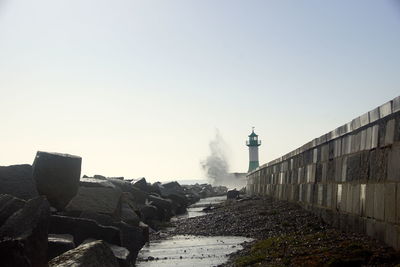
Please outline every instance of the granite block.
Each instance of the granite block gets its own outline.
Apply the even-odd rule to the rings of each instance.
[[[371,123],[379,119],[380,117],[379,108],[380,107],[376,108],[373,110],[369,111],[369,113],[370,123]]]
[[[360,216],[364,216],[363,217],[366,215],[366,184],[362,184],[360,185],[359,202],[360,209],[359,212]]]
[[[394,140],[395,128],[395,119],[390,119],[392,120],[387,121],[386,125],[386,129],[385,134],[384,144],[387,145],[393,144]]]
[[[400,224],[400,183],[397,183],[396,188],[397,186],[396,192],[397,190],[396,199],[396,218],[397,224]]]
[[[365,125],[369,124],[370,120],[369,122],[369,114],[368,112],[360,116],[360,120],[361,126],[365,126]]]
[[[366,217],[373,218],[374,216],[374,198],[375,188],[375,184],[366,184],[366,192],[365,209],[365,213]]]
[[[352,207],[351,212],[355,214],[360,215],[360,186],[361,185],[357,184],[353,186],[352,187]]]
[[[343,182],[347,181],[347,163],[348,157],[343,157],[342,160],[342,168],[341,181]]]
[[[388,245],[394,248],[396,248],[398,243],[398,226],[388,223],[386,223],[384,229],[385,227],[385,237],[384,242]]]
[[[384,104],[379,107],[380,118],[383,118],[391,114],[392,112],[392,108],[391,104],[392,104],[390,100],[389,102],[388,102]]]
[[[359,153],[357,154],[353,154],[348,156],[347,159],[347,168],[346,181],[355,181],[360,179],[361,169],[361,154]]]
[[[392,100],[392,113],[394,113],[398,111],[400,111],[400,96],[397,97]]]
[[[361,131],[360,149],[360,151],[362,151],[366,149],[366,146],[367,130],[365,129]]]
[[[378,139],[379,127],[378,125],[374,125],[372,128],[371,137],[371,149],[376,148],[378,145]]]
[[[374,201],[374,218],[380,220],[384,220],[385,218],[384,214],[385,194],[385,188],[384,184],[375,184]]]
[[[384,184],[384,206],[385,220],[386,222],[395,223],[396,221],[396,184],[394,183],[386,183],[388,184]]]

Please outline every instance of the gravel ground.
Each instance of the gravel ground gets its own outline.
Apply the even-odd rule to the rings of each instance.
[[[327,225],[318,218],[296,204],[275,200],[269,198],[261,199],[246,199],[239,201],[228,201],[215,205],[210,213],[204,216],[185,219],[171,222],[172,228],[151,235],[152,240],[158,239],[171,235],[183,234],[213,236],[243,236],[253,238],[257,241],[244,244],[244,249],[230,256],[230,260],[224,266],[347,266],[394,266],[400,263],[400,254],[392,249],[368,237],[359,234],[342,232]]]

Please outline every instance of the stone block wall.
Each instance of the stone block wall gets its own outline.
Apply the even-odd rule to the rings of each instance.
[[[300,203],[303,207],[312,211],[329,223],[344,230],[365,233],[399,250],[400,246],[400,96],[368,112],[328,133],[277,159],[263,165],[248,174],[246,190],[249,195],[268,195],[283,200]]]

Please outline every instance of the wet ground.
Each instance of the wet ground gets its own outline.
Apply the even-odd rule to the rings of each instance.
[[[191,266],[196,267],[202,266],[206,267],[213,266],[217,266],[227,261],[230,254],[244,248],[240,244],[244,242],[249,242],[253,239],[248,238],[229,236],[219,236],[211,237],[184,235],[176,235],[163,240],[158,240],[143,248],[140,253],[137,266],[141,267],[176,266],[183,266],[187,267]]]
[[[174,243],[178,246],[172,249],[176,252],[175,261],[163,260],[159,250],[151,254],[140,254],[149,257],[159,257],[159,261],[149,261],[149,265],[138,265],[143,266],[212,266],[220,264],[216,261],[204,262],[200,265],[201,261],[209,256],[205,253],[200,254],[201,250],[193,249],[189,257],[193,257],[197,265],[178,265],[179,260],[184,260],[185,252],[181,250],[181,235],[192,235],[200,239],[188,238],[193,240],[192,247],[198,243],[207,248],[207,241],[212,249],[217,251],[217,247],[226,249],[225,256],[230,253],[228,261],[221,264],[221,266],[395,266],[400,263],[400,254],[382,243],[360,234],[344,232],[326,225],[320,219],[296,204],[275,200],[271,198],[247,199],[239,201],[225,201],[213,206],[210,213],[201,216],[183,217],[172,222],[171,227],[151,235],[151,239],[157,247],[158,240],[165,240],[171,247]],[[228,240],[233,236],[253,238],[253,242],[246,242],[238,246],[230,244],[231,248],[222,246],[223,245],[215,240],[224,240],[219,236],[223,236]],[[233,246],[244,249],[232,253]],[[144,247],[142,253],[147,253]],[[182,242],[191,244],[187,240]],[[162,241],[158,244],[167,244]],[[162,261],[167,265],[161,265]]]
[[[244,247],[240,245],[245,242],[250,242],[254,239],[235,236],[206,236],[184,235],[170,235],[176,229],[172,227],[167,229],[153,236],[152,241],[140,251],[136,266],[142,267],[163,266],[194,266],[198,267],[202,266],[207,267],[220,265],[224,263],[228,260],[229,254],[236,252]],[[226,200],[226,196],[202,199],[198,202],[191,206],[186,214],[178,216],[172,219],[173,224],[188,219],[208,215],[202,210],[205,208],[212,208],[217,204]]]

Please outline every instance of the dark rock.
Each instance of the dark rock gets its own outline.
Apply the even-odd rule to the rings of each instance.
[[[80,182],[79,183],[80,186],[89,187],[102,187],[115,188],[115,187],[110,181],[106,179],[101,179],[92,177],[88,177],[86,178],[81,178]]]
[[[12,195],[19,198],[27,200],[38,196],[35,182],[32,175],[32,167],[29,165],[14,165],[5,167],[0,166],[0,194],[7,194]]]
[[[134,183],[133,185],[137,188],[143,191],[147,192],[148,190],[148,185],[146,180],[144,177]]]
[[[152,205],[145,205],[140,209],[141,217],[142,215],[142,220],[147,223],[152,220],[159,220],[159,215],[157,207],[156,207]]]
[[[139,224],[140,219],[139,217],[127,202],[123,202],[121,205],[121,220],[131,225],[138,226]]]
[[[87,267],[96,267],[100,266],[107,267],[117,267],[119,266],[118,262],[111,249],[103,241],[99,240],[85,244],[83,244],[76,248],[68,251],[61,255],[55,258],[49,262],[49,266],[66,267],[66,266]]]
[[[135,226],[129,225],[123,222],[119,222],[114,224],[114,226],[119,228],[120,229],[121,237],[121,246],[126,248],[130,251],[131,255],[130,255],[133,262],[136,258],[140,249],[144,246],[147,241],[148,243],[148,228],[144,227],[143,225],[139,226]]]
[[[2,266],[11,267],[15,266],[22,267],[32,267],[30,260],[26,254],[25,246],[23,241],[17,240],[0,240],[0,254],[1,264]]]
[[[17,211],[21,209],[25,204],[25,201],[10,195],[0,195],[0,226],[3,225],[6,220],[13,214]]]
[[[65,209],[68,211],[90,211],[107,214],[114,216],[119,216],[120,198],[122,193],[118,188],[102,187],[90,187],[80,186],[77,194],[69,203]]]
[[[133,201],[138,204],[145,204],[149,194],[146,192],[134,187],[133,186],[131,192],[131,197],[132,201]]]
[[[47,262],[47,236],[50,212],[49,209],[49,204],[44,197],[37,197],[26,202],[24,206],[19,210],[13,213],[3,224],[0,229],[0,240],[2,240],[2,246],[5,251],[9,251],[11,254],[9,260],[15,260],[23,265],[24,259],[28,259],[32,267],[33,266],[45,266]],[[17,266],[17,262],[16,264],[10,266]],[[15,249],[15,252],[11,252]]]
[[[131,254],[128,249],[127,249],[123,247],[107,243],[108,242],[104,242],[111,250],[113,254],[116,258],[120,267],[132,267],[132,258]],[[92,239],[87,239],[81,244],[85,244],[93,242],[98,240]]]
[[[231,189],[233,190],[229,190],[227,193],[227,199],[237,199],[239,196],[239,191],[235,189]]]
[[[113,184],[113,185],[117,187],[123,192],[127,192],[132,193],[133,191],[133,185],[129,182],[120,179],[110,178],[107,180]]]
[[[158,214],[157,219],[160,220],[167,220],[171,218],[174,214],[172,212],[172,201],[167,199],[163,199],[163,198],[152,195],[150,195],[148,196],[149,204],[156,207],[157,207],[157,212]],[[154,219],[156,218],[151,218]]]
[[[75,195],[77,192],[79,184],[81,168],[81,163],[82,159],[79,157],[66,154],[51,153],[38,151],[33,164],[33,176],[36,182],[39,194],[46,196],[51,205],[61,211]]]
[[[101,175],[94,175],[93,177],[97,179],[106,180],[107,178],[105,176]]]
[[[97,213],[92,211],[85,211],[81,212],[79,217],[96,221],[99,224],[105,226],[111,226],[116,220],[116,218],[114,218],[108,215],[102,214]]]
[[[131,260],[133,261],[135,260],[139,250],[143,247],[146,242],[148,242],[149,235],[148,230],[148,226],[142,223],[139,223],[139,226],[135,226],[127,224],[127,223],[108,220],[108,221],[101,215],[93,213],[85,212],[80,216],[86,216],[97,221],[97,222],[101,223],[105,226],[114,227],[119,229],[120,233],[120,237],[121,243],[115,245],[126,247],[131,253]],[[107,243],[112,243],[111,241]]]
[[[119,229],[115,227],[99,225],[96,221],[88,219],[54,215],[51,215],[50,220],[49,233],[54,234],[69,234],[73,236],[75,244],[78,245],[82,243],[86,239],[91,238],[105,241],[112,244],[121,245]]]
[[[62,254],[67,251],[76,248],[75,244],[73,240],[73,236],[68,234],[61,235],[53,234],[49,234],[48,239],[48,259],[50,260]]]

